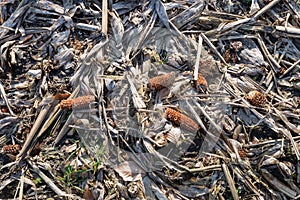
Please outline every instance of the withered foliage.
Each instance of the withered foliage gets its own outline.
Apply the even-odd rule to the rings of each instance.
[[[179,1],[175,0],[113,1],[90,1],[6,0],[0,2],[0,145],[2,149],[0,159],[0,199],[155,199],[298,199],[300,194],[300,155],[299,150],[300,136],[300,72],[300,4],[299,0],[203,0]]]

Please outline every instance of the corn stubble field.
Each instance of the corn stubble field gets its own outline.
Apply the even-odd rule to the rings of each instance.
[[[2,150],[0,156],[0,199],[152,199],[296,199],[300,197],[300,106],[300,2],[296,0],[194,0],[185,1],[171,0],[82,1],[12,0],[0,0],[0,146]]]

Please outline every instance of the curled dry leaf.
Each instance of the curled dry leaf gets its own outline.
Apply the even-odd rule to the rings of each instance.
[[[235,51],[240,51],[242,49],[243,45],[241,41],[233,41],[231,42],[230,43],[230,48],[231,48]]]
[[[249,92],[246,97],[247,99],[252,105],[257,106],[262,106],[266,101],[266,96],[260,92],[255,90],[253,90]]]
[[[254,41],[250,39],[245,39],[241,42],[243,42],[243,47],[245,47],[241,49],[239,53],[239,57],[241,58],[241,62],[247,64],[251,64],[257,66],[264,66],[266,63],[264,59],[264,57],[262,53]]]
[[[185,129],[193,132],[197,132],[199,129],[200,128],[198,124],[193,120],[187,116],[171,108],[167,108],[165,112],[165,114],[166,118],[176,125],[181,127]]]
[[[229,132],[233,131],[236,125],[234,122],[229,116],[225,115],[224,118],[222,118],[221,124],[223,125],[223,129],[227,132]]]
[[[182,135],[180,128],[176,127],[172,127],[170,131],[168,132],[167,136],[167,140],[177,145],[181,144],[180,143],[181,133]]]
[[[62,100],[61,104],[60,105],[61,109],[67,110],[78,109],[86,107],[91,103],[95,101],[95,97],[92,95],[86,95],[88,96],[83,96],[76,98],[66,100]]]
[[[167,144],[167,141],[168,135],[167,135],[163,133],[160,133],[156,135],[154,139],[155,141],[159,146],[160,147],[161,147]]]
[[[143,176],[145,173],[146,172],[133,161],[126,161],[122,163],[115,167],[115,171],[122,177],[124,181],[134,181],[141,180]]]

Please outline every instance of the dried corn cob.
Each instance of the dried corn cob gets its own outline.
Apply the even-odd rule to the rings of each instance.
[[[151,89],[158,90],[163,89],[163,88],[171,86],[174,81],[175,77],[175,73],[174,72],[170,72],[172,73],[169,73],[157,76],[150,79],[149,81]]]
[[[165,112],[166,116],[166,118],[176,125],[181,127],[187,130],[194,132],[198,131],[199,127],[200,128],[198,124],[193,120],[187,116],[173,109],[169,108],[167,108]]]
[[[17,154],[21,148],[19,144],[14,144],[16,145],[7,145],[3,146],[3,152],[11,154]]]
[[[203,86],[208,87],[208,84],[205,78],[200,74],[198,74],[198,78],[197,81],[196,86]]]
[[[246,98],[252,105],[257,106],[261,106],[266,102],[266,98],[265,95],[258,91],[254,90],[252,91],[251,91],[247,94]]]
[[[53,97],[57,100],[62,100],[66,99],[71,95],[67,93],[59,93],[57,94]]]
[[[88,96],[83,96],[71,99],[66,100],[62,100],[60,105],[61,109],[69,110],[76,109],[80,109],[86,107],[91,103],[95,101],[95,97],[92,95],[86,95]]]
[[[203,90],[204,89],[208,87],[208,84],[205,78],[199,73],[198,76],[198,78],[196,82],[196,88],[198,92],[201,90],[200,88],[201,86]]]

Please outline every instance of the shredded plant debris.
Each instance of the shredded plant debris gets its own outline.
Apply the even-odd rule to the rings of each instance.
[[[0,156],[0,199],[138,199],[298,199],[300,195],[300,36],[300,0],[194,0],[94,1],[0,0],[0,146],[2,150]]]

